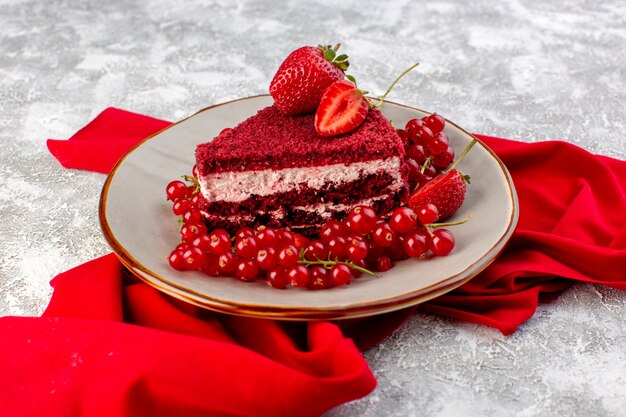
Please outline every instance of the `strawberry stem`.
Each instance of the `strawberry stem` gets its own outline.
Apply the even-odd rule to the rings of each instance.
[[[478,141],[474,138],[473,138],[464,149],[460,155],[452,164],[448,170],[448,171],[452,171],[471,149],[476,143]]]
[[[382,96],[378,98],[379,102],[375,105],[372,107],[379,108],[382,106],[384,100],[394,87],[401,78],[403,77],[408,73],[419,65],[419,63],[416,63],[401,73],[393,82]]]

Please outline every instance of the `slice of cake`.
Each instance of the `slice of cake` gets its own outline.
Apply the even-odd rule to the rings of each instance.
[[[343,219],[355,205],[371,205],[381,217],[401,203],[408,194],[407,175],[404,165],[405,152],[401,140],[393,127],[377,109],[371,109],[365,121],[353,132],[332,138],[322,137],[316,133],[312,114],[300,116],[285,116],[275,104],[263,109],[234,128],[226,130],[213,140],[196,148],[197,172],[202,197],[203,213],[210,228],[222,227],[232,232],[242,226],[265,225],[271,227],[289,227],[293,230],[306,234],[314,232],[329,219]]]

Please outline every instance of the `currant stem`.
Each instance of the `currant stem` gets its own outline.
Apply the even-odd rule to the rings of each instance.
[[[371,271],[365,268],[361,267],[349,262],[328,260],[329,261],[316,260],[318,261],[309,261],[305,259],[298,260],[298,264],[309,265],[320,265],[326,268],[329,268],[335,265],[340,264],[348,266],[348,267],[369,275],[377,277],[378,275]]]
[[[453,226],[460,225],[466,223],[470,220],[472,216],[470,215],[469,215],[463,219],[458,221],[450,222],[432,223],[425,225],[426,227],[437,228]]]
[[[419,63],[416,63],[401,73],[393,82],[382,96],[378,98],[379,102],[375,105],[372,106],[375,108],[380,108],[382,105],[384,100],[394,87],[401,78],[403,77],[408,73],[419,65]]]
[[[420,169],[420,172],[423,174],[430,164],[432,160],[432,156],[428,156],[424,162]]]
[[[455,160],[449,168],[448,171],[450,171],[454,169],[458,164],[465,156],[477,142],[477,139],[474,138],[464,149],[461,153],[459,157]]]

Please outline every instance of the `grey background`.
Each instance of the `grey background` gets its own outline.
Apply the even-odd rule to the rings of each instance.
[[[327,1],[314,3],[247,1],[40,1],[0,0],[0,315],[37,315],[43,311],[51,294],[48,280],[62,271],[108,252],[97,221],[97,204],[104,175],[62,169],[46,151],[45,138],[67,138],[109,105],[174,121],[212,104],[266,92],[274,71],[289,52],[302,45],[341,42],[351,57],[352,71],[364,89],[379,95],[399,72],[417,60],[422,66],[398,85],[389,99],[439,113],[474,132],[528,141],[565,139],[590,151],[622,159],[626,157],[625,123],[626,87],[626,4],[622,1],[432,1]],[[626,294],[600,286],[577,284],[552,304],[540,306],[535,316],[508,338],[489,328],[418,314],[385,342],[364,354],[380,384],[371,395],[329,412],[327,416],[496,416],[515,415],[626,416]]]

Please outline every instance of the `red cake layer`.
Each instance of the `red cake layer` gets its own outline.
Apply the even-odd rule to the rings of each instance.
[[[243,171],[326,165],[383,159],[404,154],[403,146],[394,128],[377,109],[371,109],[362,125],[353,132],[331,138],[322,137],[317,134],[314,127],[314,114],[298,116],[286,116],[273,104],[263,109],[234,128],[223,133],[212,141],[198,146],[196,150],[197,169],[200,176],[218,172],[231,171]]]

